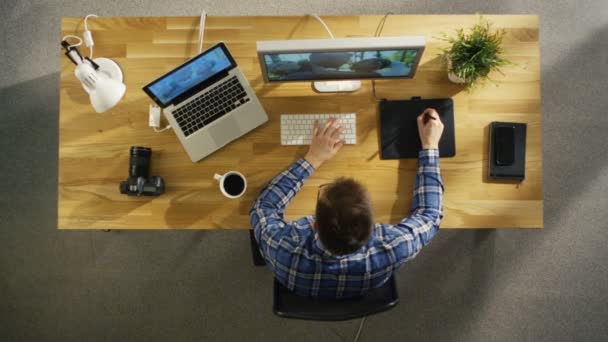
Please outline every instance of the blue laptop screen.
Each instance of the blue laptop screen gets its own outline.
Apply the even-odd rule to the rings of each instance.
[[[170,104],[174,99],[207,80],[216,74],[232,67],[230,58],[226,54],[222,47],[218,45],[214,48],[205,52],[187,63],[169,73],[146,87],[153,97],[164,106]]]

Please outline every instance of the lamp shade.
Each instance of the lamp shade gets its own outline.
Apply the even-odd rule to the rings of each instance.
[[[103,74],[99,79],[94,90],[89,93],[91,103],[94,109],[98,113],[102,113],[114,107],[124,95],[126,91],[126,86],[122,83],[104,76]]]
[[[94,109],[98,113],[102,113],[114,107],[124,95],[126,91],[126,86],[121,82],[109,77],[106,73],[95,70],[91,64],[87,61],[77,65],[75,72],[76,77],[80,80],[86,92],[89,94],[90,100]]]

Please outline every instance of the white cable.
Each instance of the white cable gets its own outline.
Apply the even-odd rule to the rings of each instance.
[[[155,127],[153,128],[155,132],[160,133],[167,130],[171,128],[171,126],[169,125],[165,126],[164,128],[160,129],[159,129]]]
[[[361,321],[356,335],[353,341],[354,342],[358,342],[359,336],[360,338],[360,333],[361,333],[364,322],[365,322],[366,316],[364,316]]]
[[[90,17],[94,17],[96,18],[99,16],[94,14],[93,14],[89,14],[85,16],[84,23],[85,30],[87,31],[89,30],[88,28],[88,24],[87,22]]]
[[[324,21],[316,14],[312,14],[311,16],[312,16],[320,22],[326,31],[333,40],[334,38],[334,36]]]
[[[381,34],[388,16],[393,14],[393,12],[387,12],[379,22],[374,35],[375,37],[379,37]],[[376,87],[375,80],[371,79],[372,87],[372,91],[373,97],[377,100],[383,100],[379,98],[378,98],[376,94]]]
[[[94,43],[91,32],[88,27],[88,19],[92,17],[93,17],[97,18],[98,16],[94,14],[89,14],[85,16],[84,20],[84,24],[85,30],[83,35],[85,44],[89,49],[89,58],[93,60],[93,49]]]
[[[203,40],[205,24],[207,14],[205,10],[202,10],[199,23],[199,30],[198,49],[198,50],[199,55],[202,51]]]
[[[159,107],[155,105],[150,104],[149,107],[149,125],[155,132],[159,133],[171,128],[170,124],[159,130],[161,118],[161,113],[162,109]]]
[[[83,42],[83,41],[79,36],[73,35],[67,35],[63,37],[62,40],[66,40],[70,38],[79,40],[78,41],[78,43],[74,44],[70,44],[69,47],[74,47],[81,46]]]

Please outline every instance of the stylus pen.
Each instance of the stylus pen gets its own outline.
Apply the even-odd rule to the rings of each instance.
[[[428,122],[429,118],[430,119],[436,120],[436,118],[427,113],[425,113],[425,123]]]

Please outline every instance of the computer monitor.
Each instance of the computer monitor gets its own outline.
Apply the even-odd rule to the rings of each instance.
[[[313,87],[319,92],[353,91],[359,89],[361,85],[360,80],[406,78],[413,78],[425,47],[425,36],[399,36],[397,37],[346,38],[329,39],[257,41],[257,52],[265,82],[273,83],[278,82],[313,81]]]

